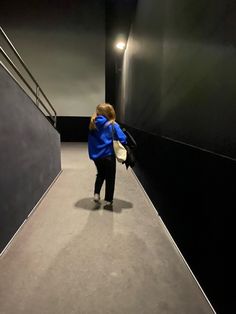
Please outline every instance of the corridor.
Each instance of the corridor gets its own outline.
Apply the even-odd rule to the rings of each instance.
[[[0,259],[0,314],[70,314],[74,313],[83,314],[153,314],[209,314],[214,312],[194,278],[153,206],[132,170],[127,171],[123,165],[118,164],[114,207],[113,212],[95,206],[92,200],[95,167],[88,157],[86,143],[62,143],[62,172],[41,201],[18,232]]]

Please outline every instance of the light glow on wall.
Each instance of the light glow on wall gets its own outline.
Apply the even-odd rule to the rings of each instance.
[[[122,50],[124,50],[126,45],[125,42],[119,42],[116,44],[116,48]]]

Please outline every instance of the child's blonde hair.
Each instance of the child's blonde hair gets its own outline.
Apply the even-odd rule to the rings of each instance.
[[[112,105],[108,103],[101,103],[96,107],[96,111],[92,116],[90,122],[89,129],[92,130],[96,129],[95,120],[95,119],[98,115],[102,115],[106,117],[110,123],[114,123],[116,118],[115,110],[114,109]]]

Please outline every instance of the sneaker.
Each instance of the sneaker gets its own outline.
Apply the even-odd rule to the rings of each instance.
[[[95,193],[94,196],[94,202],[98,203],[100,200],[100,195]]]
[[[105,201],[105,204],[103,208],[107,210],[112,210],[113,208],[113,202],[111,201],[112,202],[108,201]]]

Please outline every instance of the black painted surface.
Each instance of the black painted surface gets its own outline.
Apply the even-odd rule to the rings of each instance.
[[[59,116],[57,119],[57,129],[60,134],[62,143],[63,142],[86,142],[88,139],[88,131],[89,127],[90,117],[65,117]]]
[[[139,0],[125,55],[121,85],[119,119],[127,124],[155,134],[168,137],[218,153],[232,157],[236,157],[236,90],[234,85],[236,68],[236,2],[231,0],[205,1],[184,0],[178,1],[149,1]]]
[[[231,261],[234,244],[234,238],[233,234],[234,226],[233,214],[236,208],[234,179],[236,175],[236,161],[225,158],[185,145],[171,141],[143,131],[128,127],[138,144],[137,153],[137,163],[134,170],[175,241],[204,291],[218,314],[233,313],[233,308],[232,290],[233,280],[232,276],[234,269]]]
[[[60,136],[45,117],[28,96],[6,71],[1,65],[0,68],[0,145],[1,149],[0,158],[0,249],[1,252],[42,196],[52,182],[61,170],[60,147]]]
[[[106,20],[105,24],[106,36],[106,43],[105,62],[106,66],[105,77],[105,97],[106,101],[110,103],[116,108],[117,103],[116,99],[119,93],[119,80],[120,70],[122,67],[123,52],[120,51],[115,48],[115,45],[119,36],[121,36],[125,42],[128,39],[130,24],[134,15],[136,6],[137,0],[126,0],[120,1],[106,0]]]
[[[232,215],[236,207],[234,197],[235,187],[234,180],[236,172],[235,166],[236,150],[236,94],[234,86],[236,67],[236,2],[231,0],[203,1],[186,0],[174,1],[139,0],[132,24],[127,47],[124,55],[122,72],[116,73],[113,83],[115,87],[120,79],[115,101],[119,121],[127,126],[134,134],[138,143],[138,161],[135,171],[154,204],[210,301],[218,314],[227,314],[234,312],[232,291],[234,268],[232,262],[234,221]],[[114,54],[108,57],[114,61]]]

